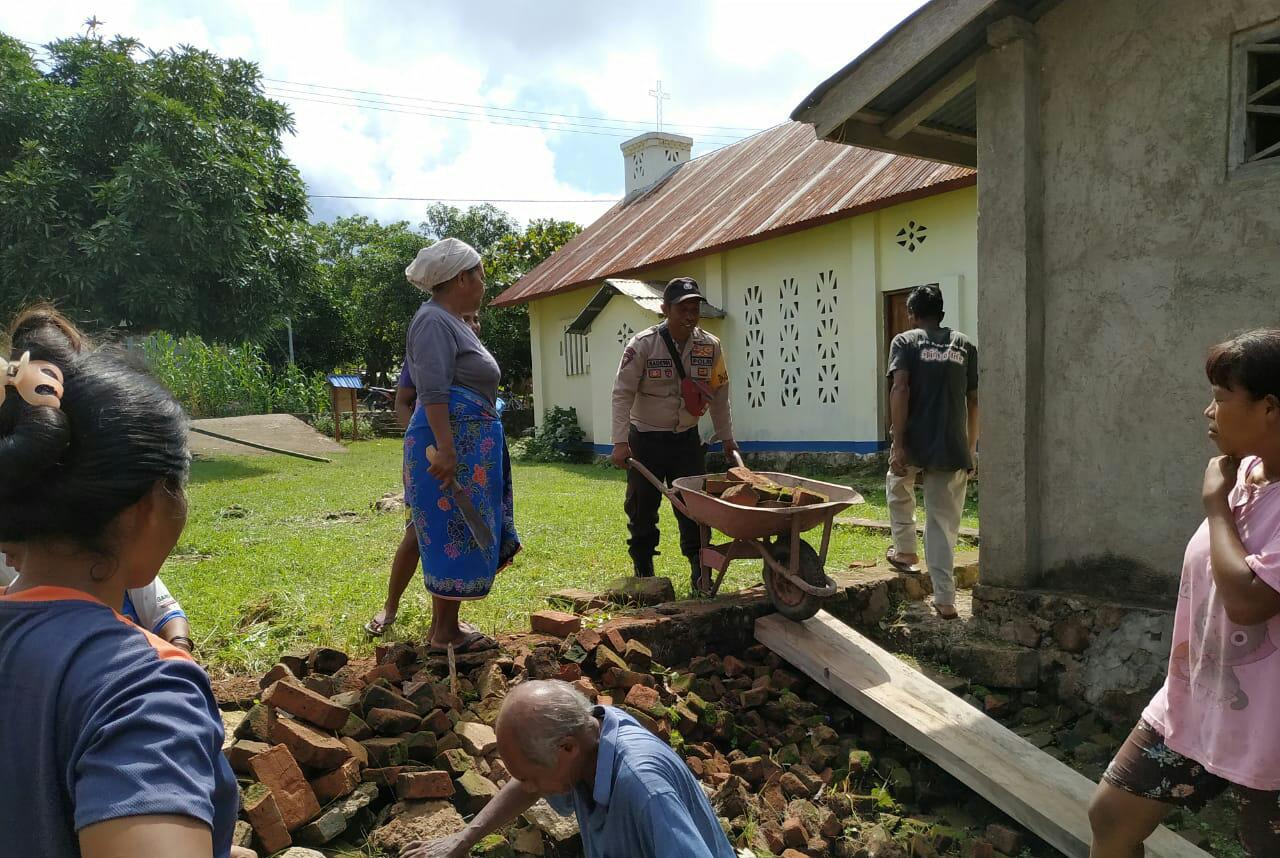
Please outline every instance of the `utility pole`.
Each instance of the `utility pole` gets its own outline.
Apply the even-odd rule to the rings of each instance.
[[[662,101],[670,99],[671,94],[663,91],[662,86],[662,81],[658,79],[656,90],[650,90],[648,94],[656,100],[656,125],[658,131],[662,131],[663,125],[662,112]]]

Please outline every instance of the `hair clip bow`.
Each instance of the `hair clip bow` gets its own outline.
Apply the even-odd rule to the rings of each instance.
[[[54,364],[47,361],[31,361],[29,352],[24,352],[18,360],[10,362],[0,358],[0,371],[3,375],[4,384],[0,386],[0,404],[3,403],[8,385],[14,387],[22,398],[31,405],[60,408],[62,396],[64,392],[64,377],[61,370]]]

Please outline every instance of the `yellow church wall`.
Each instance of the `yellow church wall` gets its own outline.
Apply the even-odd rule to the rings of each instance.
[[[727,312],[724,320],[705,320],[704,326],[723,340],[731,377],[735,435],[748,451],[868,453],[883,447],[887,415],[884,375],[888,345],[885,336],[884,293],[939,282],[947,307],[947,323],[974,336],[976,329],[976,190],[967,188],[640,273],[639,278],[658,282],[686,274],[699,280],[709,301]],[[594,285],[530,303],[535,405],[539,425],[545,410],[556,405],[575,407],[588,439],[602,453],[611,445],[611,392],[626,330],[638,331],[659,321],[631,301],[616,296],[595,319],[587,338],[589,371],[567,377],[562,349],[564,327],[577,316],[600,286]],[[898,243],[912,222],[925,227],[925,242],[915,241],[915,250]],[[710,421],[704,418],[703,437],[711,435]]]

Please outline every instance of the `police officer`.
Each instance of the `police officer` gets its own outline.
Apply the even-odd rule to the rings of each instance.
[[[661,307],[665,321],[635,335],[625,347],[616,376],[612,399],[613,464],[624,469],[630,457],[645,465],[658,479],[669,482],[677,478],[705,473],[705,449],[698,431],[698,418],[709,410],[715,432],[727,455],[738,448],[733,439],[728,376],[719,339],[697,326],[704,298],[695,279],[680,276],[666,284]],[[629,471],[625,504],[630,534],[629,549],[636,577],[650,577],[654,574],[653,557],[659,542],[658,515],[662,494],[637,471]],[[677,512],[681,551],[690,561],[692,590],[699,589],[701,532],[697,524]]]

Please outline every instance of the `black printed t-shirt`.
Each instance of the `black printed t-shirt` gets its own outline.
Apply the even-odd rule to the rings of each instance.
[[[967,394],[978,389],[977,348],[963,333],[945,328],[931,330],[915,329],[898,334],[891,343],[888,367],[889,377],[897,370],[908,370],[910,387],[909,408],[904,440],[909,464],[928,470],[966,470],[972,467],[967,434]]]

